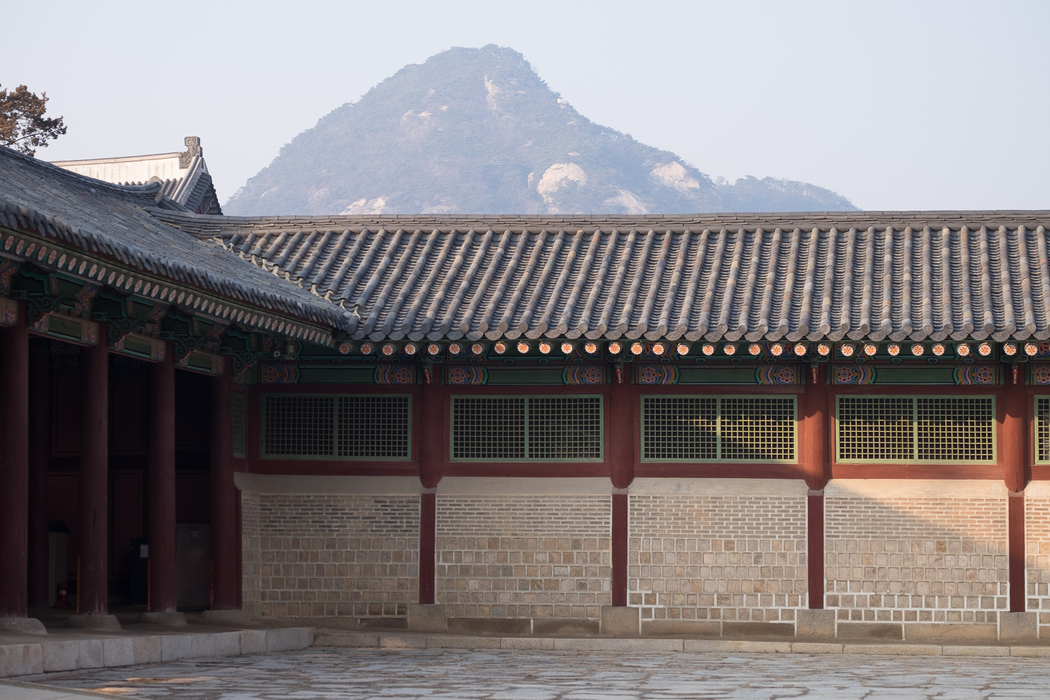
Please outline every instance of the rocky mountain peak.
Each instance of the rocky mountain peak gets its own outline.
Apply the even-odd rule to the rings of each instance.
[[[745,178],[734,183],[717,183],[673,153],[639,143],[624,133],[594,123],[576,111],[564,97],[550,90],[520,53],[508,48],[491,45],[480,48],[452,48],[418,65],[409,65],[373,88],[356,103],[340,106],[286,145],[272,163],[255,176],[223,206],[227,213],[237,215],[290,214],[605,214],[688,213],[730,211],[854,210],[848,200],[826,189],[804,183],[771,179]]]

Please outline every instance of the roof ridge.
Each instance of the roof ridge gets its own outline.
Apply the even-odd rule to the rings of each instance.
[[[130,185],[116,184],[79,174],[65,169],[46,161],[24,154],[5,146],[0,145],[0,156],[23,161],[33,167],[65,178],[89,186],[123,193],[155,195],[161,185],[156,182],[143,185]]]

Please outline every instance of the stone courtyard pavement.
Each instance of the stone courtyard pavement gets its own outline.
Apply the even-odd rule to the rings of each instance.
[[[659,700],[691,698],[729,698],[743,700],[794,698],[832,698],[839,700],[894,698],[954,700],[1050,697],[1050,664],[1039,658],[850,655],[528,651],[405,650],[315,648],[276,654],[196,660],[21,678],[57,686],[102,692],[113,697],[183,700],[335,700],[474,699],[497,700]]]

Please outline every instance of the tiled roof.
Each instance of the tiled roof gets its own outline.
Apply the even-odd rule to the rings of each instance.
[[[547,337],[787,340],[1050,338],[1050,274],[1045,227],[1050,223],[1050,211],[855,212],[574,218],[540,217],[204,217],[156,211],[158,217],[202,238],[216,237],[237,254],[343,307],[351,314],[345,329],[354,339],[430,339]]]
[[[115,185],[76,174],[0,146],[0,225],[15,230],[33,231],[123,263],[131,267],[231,299],[331,327],[339,327],[346,323],[346,313],[327,302],[229,254],[212,240],[200,240],[151,216],[147,210],[171,205],[168,199],[159,196],[160,185],[134,186]]]
[[[161,194],[184,208],[188,211],[194,213],[212,215],[218,215],[222,213],[214,187],[212,178],[203,165],[203,160],[198,157],[191,166],[187,175],[180,178],[159,181]],[[152,183],[144,182],[142,183],[118,183],[132,185],[146,185]]]
[[[209,215],[222,213],[213,182],[204,160],[199,137],[189,136],[184,139],[187,151],[135,156],[65,161],[54,161],[54,165],[79,174],[117,184],[130,185],[147,185],[158,181],[161,186],[161,194],[189,212]]]

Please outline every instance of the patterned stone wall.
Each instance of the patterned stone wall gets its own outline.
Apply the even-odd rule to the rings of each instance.
[[[419,497],[415,495],[281,494],[258,494],[259,570],[259,613],[264,618],[341,616],[368,617],[407,616],[407,605],[418,601],[418,561]]]
[[[242,535],[242,609],[250,615],[257,618],[260,614],[260,534],[259,511],[259,495],[254,493],[241,493]]]
[[[1008,610],[1008,561],[1007,494],[1001,482],[871,481],[831,481],[825,495],[825,548],[826,608],[836,609],[839,622],[997,623],[997,611]]]
[[[466,618],[600,619],[600,606],[611,604],[611,499],[609,495],[512,495],[458,494],[442,495],[439,490],[437,502],[436,559],[436,602],[446,604],[449,617]]]
[[[805,486],[792,481],[698,479],[680,483],[641,479],[633,485],[629,504],[629,605],[641,608],[642,620],[674,620],[784,622],[795,620],[794,610],[807,605],[806,515],[807,502]]]
[[[1046,482],[1032,482],[1025,492],[1026,529],[1027,611],[1038,613],[1037,617],[1039,628],[1050,626],[1050,485]],[[1040,629],[1040,637],[1047,635]]]

